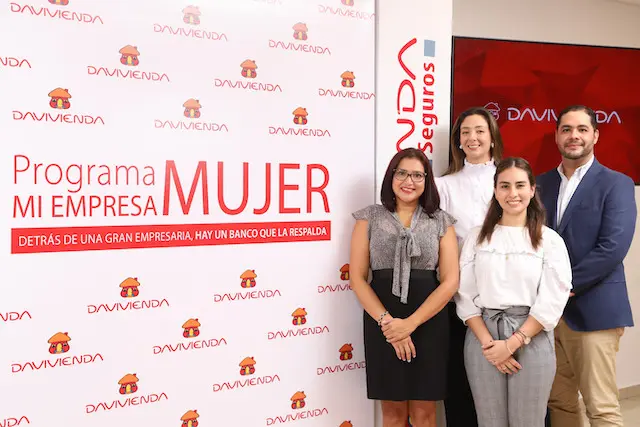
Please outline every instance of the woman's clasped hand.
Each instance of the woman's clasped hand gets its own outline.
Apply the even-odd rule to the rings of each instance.
[[[397,357],[401,360],[409,362],[417,356],[415,347],[410,335],[416,328],[409,319],[404,319],[394,318],[388,314],[380,324],[382,332],[387,340],[393,347],[396,352]]]
[[[506,340],[492,340],[482,346],[483,353],[488,362],[495,366],[499,372],[507,374],[515,374],[523,367],[515,359],[509,348]]]

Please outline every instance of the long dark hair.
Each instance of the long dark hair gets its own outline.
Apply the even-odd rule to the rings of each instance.
[[[541,242],[542,238],[542,228],[545,224],[546,216],[546,211],[539,198],[537,190],[531,199],[527,209],[527,213],[526,226],[529,232],[531,243],[534,249],[537,249]],[[486,239],[490,241],[494,230],[502,215],[503,210],[496,198],[495,193],[492,198],[488,212],[486,216],[477,240],[478,245]],[[494,188],[497,188],[498,179],[499,175],[507,169],[514,167],[522,170],[527,173],[529,182],[532,187],[536,184],[533,172],[529,164],[525,159],[517,157],[509,157],[498,163],[494,177]]]
[[[464,160],[466,156],[460,145],[461,145],[460,138],[462,122],[469,116],[478,115],[484,118],[487,123],[490,133],[492,142],[494,146],[490,148],[490,153],[496,164],[502,160],[503,150],[503,144],[498,124],[492,113],[483,107],[473,107],[461,113],[455,122],[451,132],[450,145],[451,161],[447,170],[444,175],[453,174],[463,169],[464,165]]]
[[[422,151],[415,148],[406,148],[396,153],[389,164],[384,177],[381,188],[381,201],[384,207],[391,212],[395,212],[396,208],[396,198],[392,186],[395,171],[402,160],[406,158],[411,158],[418,159],[423,165],[425,174],[424,187],[424,191],[419,199],[419,203],[422,207],[425,213],[431,216],[439,208],[440,202],[439,194],[436,187],[430,163],[426,156]]]

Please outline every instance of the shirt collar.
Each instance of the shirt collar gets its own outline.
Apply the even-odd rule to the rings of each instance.
[[[578,180],[581,180],[590,168],[592,165],[595,159],[595,155],[592,155],[590,160],[585,164],[579,167],[575,170],[574,174]],[[567,179],[563,171],[562,164],[561,162],[557,168],[558,172],[563,179]]]
[[[464,167],[479,168],[480,168],[485,166],[494,165],[494,160],[492,157],[489,161],[482,163],[478,164],[474,164],[470,163],[465,157],[464,162]]]

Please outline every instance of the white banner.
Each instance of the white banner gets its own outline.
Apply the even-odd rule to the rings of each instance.
[[[379,190],[388,162],[397,151],[410,147],[421,149],[432,162],[436,176],[440,176],[447,169],[449,156],[448,142],[450,126],[452,15],[452,0],[403,0],[391,2],[377,0],[376,87],[376,194]]]
[[[0,234],[0,343],[0,427],[45,427],[179,426],[183,427],[301,425],[307,426],[366,427],[373,425],[373,405],[366,398],[361,308],[348,286],[349,243],[353,222],[350,213],[373,202],[374,74],[374,0],[212,0],[195,3],[171,0],[103,2],[92,0],[17,0],[4,2],[0,10],[0,94],[1,161],[0,210],[4,232]]]
[[[423,151],[431,161],[436,176],[440,176],[447,168],[449,161],[449,145],[451,90],[451,59],[453,6],[451,0],[405,0],[393,1],[377,0],[376,4],[377,20],[376,53],[376,199],[379,203],[381,185],[389,162],[396,152],[409,147],[417,148]],[[377,404],[375,426],[382,427],[380,408]],[[438,425],[444,425],[442,406],[440,404]]]

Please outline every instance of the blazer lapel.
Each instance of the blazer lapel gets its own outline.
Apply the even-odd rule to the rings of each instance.
[[[549,184],[542,187],[541,196],[544,205],[547,209],[547,226],[555,230],[557,229],[557,204],[561,180],[561,179],[557,171],[552,176],[552,180],[550,180]]]
[[[601,164],[595,159],[593,163],[578,186],[567,206],[557,230],[559,234],[562,234],[575,210],[575,207],[579,205],[582,199],[588,192],[590,188],[592,189],[596,183],[598,175],[602,168]]]

